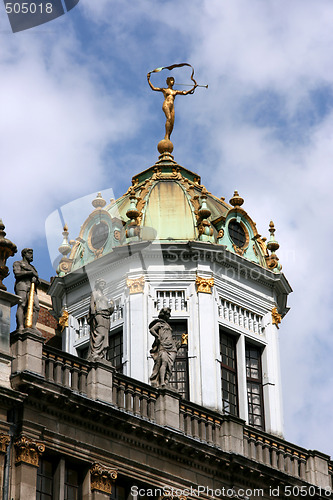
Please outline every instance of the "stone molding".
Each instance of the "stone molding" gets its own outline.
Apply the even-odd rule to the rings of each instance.
[[[10,440],[10,436],[6,434],[2,433],[0,433],[0,453],[6,453],[8,444],[9,444]]]
[[[91,491],[98,491],[104,493],[111,494],[112,490],[112,485],[117,478],[117,470],[113,469],[99,463],[95,463],[90,469],[91,479]]]
[[[212,292],[212,288],[214,285],[214,278],[206,278],[198,276],[196,276],[197,293],[201,292],[202,293],[207,293],[211,294]]]
[[[130,289],[130,294],[132,294],[143,293],[144,289],[145,280],[144,276],[141,276],[141,277],[133,279],[130,279],[128,278],[126,283],[128,288]]]
[[[18,464],[23,463],[37,467],[38,467],[39,463],[39,458],[45,450],[45,446],[42,442],[35,441],[25,436],[22,436],[16,440],[14,444],[16,451],[16,458],[15,463]]]

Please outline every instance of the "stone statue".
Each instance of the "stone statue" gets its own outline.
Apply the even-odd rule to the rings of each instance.
[[[171,76],[166,79],[167,88],[161,88],[153,86],[150,80],[151,71],[147,75],[148,83],[152,90],[162,92],[164,96],[164,101],[162,107],[163,112],[164,112],[166,117],[165,132],[165,140],[170,141],[170,137],[173,130],[174,125],[175,115],[174,103],[176,95],[184,95],[193,94],[198,85],[192,76],[194,83],[193,87],[189,90],[185,91],[174,90],[173,86],[176,80]],[[155,72],[165,68],[159,68],[153,72]],[[171,67],[176,67],[179,65],[174,65]],[[165,69],[172,68],[169,67]]]
[[[90,308],[88,318],[88,322],[90,326],[90,343],[88,356],[88,360],[93,361],[102,359],[106,359],[106,355],[108,346],[108,339],[110,327],[110,318],[114,310],[114,304],[113,300],[108,300],[104,293],[106,283],[104,279],[97,279],[95,283],[95,289],[91,295]]]
[[[181,342],[174,339],[172,335],[172,328],[168,322],[170,318],[171,314],[170,308],[162,308],[158,316],[158,319],[151,322],[149,326],[149,331],[155,338],[154,342],[150,351],[154,360],[154,365],[152,374],[150,380],[153,387],[166,387],[170,378],[172,373],[172,369],[178,350],[181,346]]]
[[[26,325],[36,330],[36,325],[40,308],[36,288],[39,283],[38,274],[36,269],[31,263],[33,260],[33,249],[29,248],[24,248],[21,253],[23,260],[14,262],[13,267],[13,271],[16,279],[14,291],[21,299],[18,305],[16,314],[17,330],[22,331]],[[31,308],[29,309],[29,303],[30,301]]]

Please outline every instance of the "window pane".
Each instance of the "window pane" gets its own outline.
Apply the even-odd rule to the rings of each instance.
[[[220,335],[221,370],[222,400],[222,406],[224,413],[232,414],[238,416],[237,386],[236,361],[236,338],[233,336],[226,333],[221,330]]]
[[[189,392],[188,369],[188,346],[184,344],[179,349],[173,367],[172,371],[172,375],[169,381],[170,386],[179,392],[185,399],[189,399]],[[182,341],[182,334],[187,333],[187,320],[173,321],[169,321],[173,331],[173,337],[178,341]]]
[[[122,373],[123,369],[122,363],[123,351],[123,334],[122,329],[110,334],[109,341],[109,346],[107,358],[112,364],[118,372]]]
[[[248,345],[246,348],[246,362],[247,384],[248,403],[249,419],[249,424],[261,429],[264,429],[263,412],[262,381],[261,368],[261,352],[259,348]]]

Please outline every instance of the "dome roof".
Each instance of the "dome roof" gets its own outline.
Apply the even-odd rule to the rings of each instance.
[[[60,276],[80,268],[100,257],[112,252],[114,248],[137,241],[156,240],[162,242],[178,242],[199,241],[219,245],[228,250],[275,272],[280,272],[281,266],[275,253],[279,246],[274,237],[274,224],[270,224],[271,240],[266,244],[266,238],[261,238],[253,221],[242,207],[244,201],[236,191],[229,204],[211,194],[201,183],[200,176],[177,164],[169,152],[164,152],[153,166],[133,177],[131,186],[123,196],[107,205],[99,193],[92,203],[94,209],[82,226],[79,236],[71,249],[69,257],[63,254],[57,271]],[[62,248],[71,248],[63,244]]]

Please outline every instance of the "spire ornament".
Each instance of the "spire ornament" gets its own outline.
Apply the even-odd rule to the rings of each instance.
[[[281,264],[279,263],[279,259],[276,254],[275,252],[279,249],[280,244],[276,241],[275,236],[275,229],[273,221],[270,221],[269,226],[270,238],[266,245],[267,249],[271,252],[269,256],[266,258],[267,264],[270,269],[280,271],[282,268]]]

